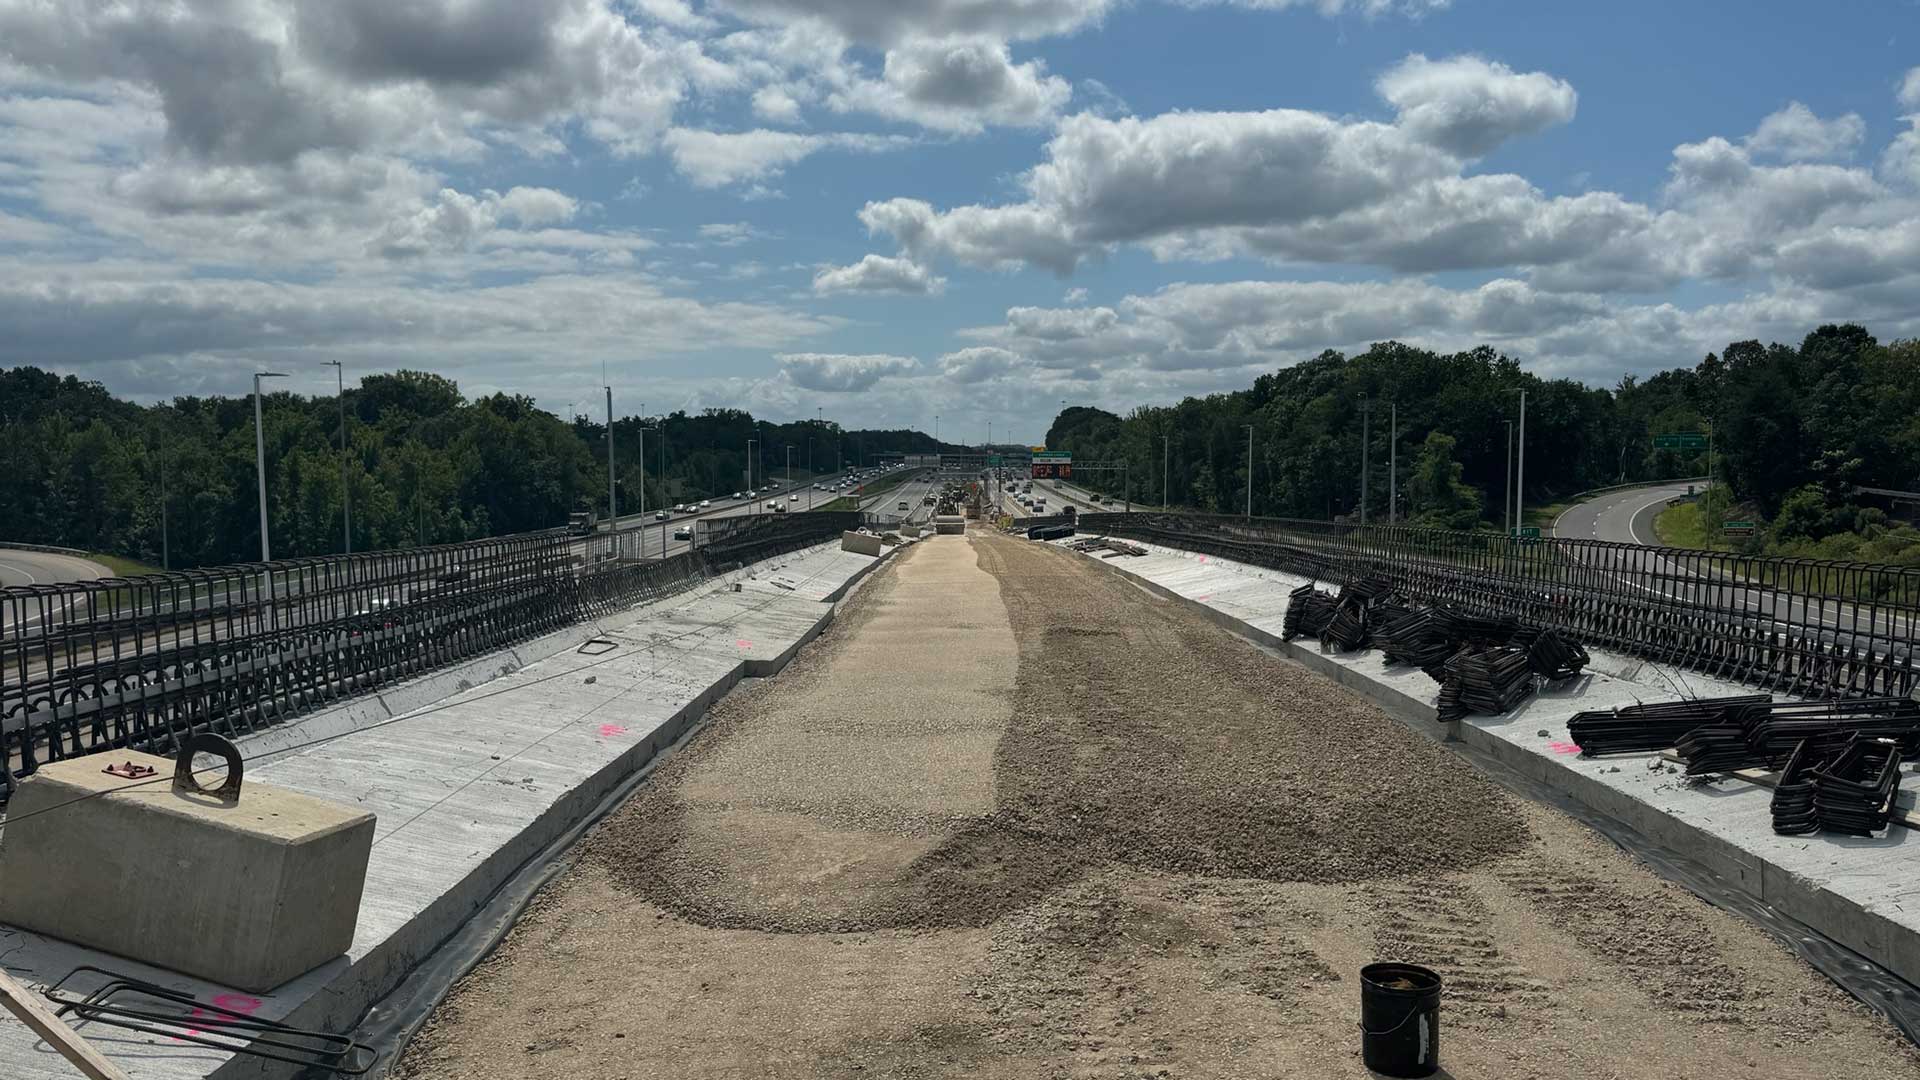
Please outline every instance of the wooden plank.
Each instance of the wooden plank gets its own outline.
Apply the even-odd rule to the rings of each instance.
[[[56,1050],[90,1080],[132,1080],[129,1076],[53,1013],[42,1001],[4,971],[0,969],[0,1003]]]

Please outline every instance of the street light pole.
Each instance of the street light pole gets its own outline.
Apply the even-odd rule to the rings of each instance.
[[[1389,524],[1397,523],[1397,403],[1390,403],[1390,477]]]
[[[284,373],[258,371],[253,375],[254,401],[254,422],[256,437],[256,466],[258,489],[261,562],[272,562],[269,537],[267,491],[265,470],[264,441],[260,380],[264,378],[287,377]]]
[[[609,500],[609,532],[617,532],[618,528],[617,501],[615,483],[614,425],[612,413],[610,385],[603,387],[605,392],[607,423],[608,488]]]
[[[1503,420],[1507,430],[1506,435],[1505,478],[1506,482],[1503,504],[1504,527],[1507,534],[1511,537],[1513,525],[1513,420]]]
[[[344,405],[343,365],[340,360],[323,362],[336,367],[337,385],[337,398],[339,405],[343,509],[343,549],[346,554],[351,554],[351,499],[349,481],[349,453]]]
[[[1247,469],[1246,492],[1246,506],[1245,515],[1247,519],[1251,520],[1251,508],[1253,465],[1253,424],[1244,425],[1247,432]]]
[[[639,512],[641,516],[643,530],[646,512],[645,463],[645,451],[644,438],[646,429],[644,401],[641,401],[639,412],[640,416],[638,454],[640,487],[639,500]]]
[[[1369,481],[1370,415],[1370,401],[1363,393],[1360,398],[1363,428],[1361,474],[1359,514],[1360,524],[1365,525],[1367,520]]]
[[[1515,496],[1516,503],[1515,516],[1515,528],[1524,527],[1524,475],[1526,436],[1526,415],[1527,393],[1523,388],[1520,392],[1520,412],[1518,436],[1518,459]]]
[[[1163,481],[1162,485],[1163,505],[1163,512],[1169,509],[1170,503],[1169,487],[1170,441],[1170,436],[1163,435]]]

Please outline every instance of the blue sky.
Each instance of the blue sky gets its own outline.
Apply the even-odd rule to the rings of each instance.
[[[1547,5],[1489,0],[634,0],[194,0],[184,3],[0,0],[0,360],[75,372],[136,398],[241,390],[256,364],[296,371],[295,389],[323,390],[332,358],[361,371],[427,367],[475,392],[524,392],[553,410],[594,398],[606,364],[624,410],[739,405],[778,419],[823,410],[851,425],[942,425],[949,436],[1038,435],[1062,399],[1118,410],[1226,389],[1321,351],[1394,338],[1448,350],[1488,341],[1536,371],[1606,385],[1749,337],[1794,340],[1820,322],[1854,318],[1887,339],[1920,334],[1920,10],[1915,2]]]

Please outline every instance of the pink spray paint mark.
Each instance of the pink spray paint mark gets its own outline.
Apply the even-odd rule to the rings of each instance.
[[[1197,561],[1203,564],[1207,562],[1207,557],[1203,555],[1199,555]]]
[[[241,994],[226,993],[216,996],[212,1002],[215,1007],[242,1014],[251,1014],[260,1008],[264,1002],[258,998]],[[187,1016],[187,1020],[198,1017],[215,1018],[221,1014],[208,1012],[196,1007]],[[190,1036],[199,1036],[205,1033],[200,1029],[189,1026],[187,1031]],[[186,1041],[176,1036],[173,1041],[180,1042]]]
[[[1578,745],[1566,742],[1557,741],[1549,743],[1547,748],[1555,754],[1570,755],[1581,753],[1581,749]]]
[[[1211,601],[1211,594],[1205,594],[1207,595],[1202,595],[1196,598],[1197,602],[1205,603]]]
[[[737,647],[741,649],[750,649],[753,647],[753,643],[747,639],[737,639]]]
[[[623,726],[611,723],[601,724],[599,730],[599,734],[603,737],[615,737],[627,734],[628,729]]]

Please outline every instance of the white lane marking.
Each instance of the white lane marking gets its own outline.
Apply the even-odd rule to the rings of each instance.
[[[28,580],[28,584],[33,584],[38,582],[37,577],[28,570],[24,568],[11,563],[0,563],[0,566],[18,573],[25,575]]]

